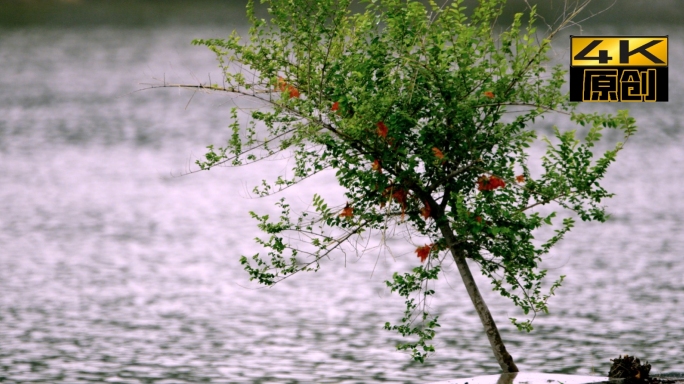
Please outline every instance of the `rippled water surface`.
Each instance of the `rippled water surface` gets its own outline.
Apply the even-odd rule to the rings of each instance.
[[[246,191],[262,178],[274,175],[288,166],[282,160],[242,169],[220,169],[177,178],[201,153],[204,145],[225,141],[231,98],[161,89],[130,93],[157,79],[191,82],[219,77],[212,54],[189,43],[192,38],[226,36],[231,28],[161,27],[145,29],[24,29],[0,31],[0,382],[118,383],[341,382],[425,382],[498,372],[481,327],[453,266],[448,267],[432,306],[443,323],[436,344],[438,351],[425,365],[411,363],[408,356],[393,350],[399,337],[381,328],[386,321],[397,321],[404,307],[399,297],[390,295],[383,282],[396,270],[406,270],[417,263],[411,245],[400,237],[391,243],[396,261],[387,254],[337,255],[314,274],[296,276],[266,290],[250,283],[237,258],[259,252],[252,239],[259,234],[247,211],[271,212],[274,200],[248,200]],[[581,374],[606,373],[610,359],[627,352],[649,360],[656,371],[684,371],[684,262],[683,137],[681,133],[682,75],[671,66],[670,103],[633,106],[641,128],[611,170],[605,184],[618,195],[608,203],[614,217],[605,224],[581,223],[545,262],[552,276],[567,275],[567,281],[551,302],[551,314],[537,318],[535,332],[521,335],[506,322],[508,317],[521,315],[510,303],[490,292],[484,280],[480,283],[511,352],[522,370]],[[296,207],[304,208],[316,190],[335,203],[345,202],[331,175],[325,174],[287,195]],[[671,62],[683,59],[682,28],[658,32],[671,35]],[[620,29],[602,32],[638,34]]]

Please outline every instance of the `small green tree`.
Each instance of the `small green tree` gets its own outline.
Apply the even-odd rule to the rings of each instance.
[[[506,0],[482,0],[467,18],[461,0],[422,3],[409,0],[366,0],[364,12],[351,12],[351,0],[267,0],[270,20],[257,19],[252,0],[246,8],[252,25],[246,42],[235,32],[227,39],[194,40],[215,52],[224,74],[224,86],[212,85],[187,86],[247,95],[267,102],[269,107],[251,112],[248,124],[238,123],[238,109],[232,109],[232,136],[225,147],[210,147],[205,160],[196,162],[203,171],[219,165],[245,165],[287,150],[294,158],[291,178],[283,176],[254,189],[260,197],[285,189],[326,169],[334,169],[348,201],[345,207],[329,207],[319,195],[313,195],[314,211],[295,215],[282,198],[278,204],[283,213],[273,222],[269,216],[251,213],[267,236],[256,241],[268,251],[239,259],[251,278],[269,286],[299,271],[317,271],[323,258],[363,233],[388,230],[400,223],[428,240],[415,251],[422,262],[409,273],[395,273],[387,286],[405,299],[406,311],[398,324],[385,323],[385,327],[411,339],[398,347],[411,352],[414,359],[422,362],[431,351],[439,318],[428,313],[424,301],[435,292],[428,284],[437,278],[448,254],[454,261],[484,327],[496,359],[505,373],[518,371],[473,278],[467,259],[492,281],[493,288],[527,313],[548,312],[547,301],[563,280],[563,276],[542,293],[542,281],[547,271],[538,268],[542,256],[574,226],[573,218],[564,218],[553,235],[538,245],[533,242],[535,231],[551,223],[556,214],[542,215],[532,208],[553,203],[586,221],[607,219],[601,201],[611,196],[599,183],[627,139],[636,132],[635,121],[623,110],[615,116],[577,113],[561,89],[566,72],[559,67],[545,68],[551,38],[586,4],[580,4],[560,26],[543,39],[536,37],[534,6],[523,22],[523,13],[516,14],[511,25],[496,34],[495,23]],[[529,125],[548,112],[566,113],[570,121],[589,128],[583,140],[576,139],[574,129],[562,132],[554,127],[554,138],[542,138],[548,149],[540,161],[543,172],[533,175],[528,167],[528,147],[538,137]],[[600,156],[591,153],[604,127],[621,129],[625,140]],[[531,320],[510,319],[520,330],[531,331]]]

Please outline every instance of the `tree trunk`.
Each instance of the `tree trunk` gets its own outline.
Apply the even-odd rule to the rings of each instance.
[[[449,247],[457,266],[467,291],[476,310],[480,318],[490,343],[491,347],[496,359],[504,373],[515,372],[519,371],[511,356],[507,351],[493,318],[488,308],[481,295],[467,263],[463,250],[456,248],[456,240],[451,229],[447,223],[440,225],[440,229]]]

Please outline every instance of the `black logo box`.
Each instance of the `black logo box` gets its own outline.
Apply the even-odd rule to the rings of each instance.
[[[656,102],[668,102],[668,67],[651,67],[647,66],[643,67],[633,67],[621,66],[617,67],[599,66],[570,66],[570,102],[582,102],[583,100],[584,71],[588,69],[591,70],[618,70],[618,79],[620,79],[624,70],[632,70],[645,71],[649,69],[656,69]]]

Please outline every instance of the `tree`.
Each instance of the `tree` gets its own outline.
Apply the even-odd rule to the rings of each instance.
[[[231,137],[224,147],[209,146],[204,160],[196,161],[202,171],[221,165],[241,166],[286,152],[295,158],[291,174],[254,188],[260,197],[286,189],[326,169],[334,169],[347,198],[346,206],[329,207],[319,195],[313,197],[314,212],[293,213],[284,199],[279,200],[280,218],[249,212],[266,236],[257,242],[268,251],[239,259],[251,278],[269,286],[297,272],[318,270],[323,258],[364,233],[386,231],[401,222],[427,241],[416,249],[417,265],[410,273],[395,273],[387,286],[405,299],[406,309],[400,324],[384,326],[412,339],[398,348],[411,351],[413,359],[422,362],[435,347],[427,343],[435,337],[439,317],[430,315],[424,302],[435,292],[431,287],[448,255],[453,259],[485,330],[495,356],[504,373],[518,370],[506,348],[472,275],[467,259],[491,280],[493,288],[528,314],[548,313],[547,302],[565,276],[541,292],[546,271],[538,268],[542,257],[575,225],[571,216],[554,225],[555,212],[545,216],[534,209],[550,203],[584,220],[606,221],[606,214],[600,202],[611,196],[599,183],[625,142],[637,129],[625,110],[615,116],[577,113],[562,90],[565,70],[545,67],[552,37],[587,4],[578,4],[574,11],[543,39],[537,38],[535,7],[530,7],[525,23],[521,12],[515,15],[512,24],[497,34],[495,24],[506,0],[481,0],[468,18],[461,0],[424,4],[410,0],[365,0],[365,12],[351,12],[351,0],[267,0],[270,20],[257,19],[252,0],[246,8],[252,25],[246,42],[235,32],[227,39],[194,40],[215,52],[224,74],[224,85],[192,85],[184,86],[246,95],[263,101],[267,106],[249,113],[249,124],[239,124],[237,107],[232,110]],[[528,149],[537,136],[530,125],[549,112],[566,114],[571,122],[588,127],[583,140],[576,138],[576,131],[555,129],[553,138],[542,138],[547,148],[539,175],[530,171]],[[621,129],[625,139],[601,155],[592,153],[604,127]],[[537,244],[534,236],[542,226],[555,226],[555,235]],[[532,331],[531,320],[510,320],[521,330]]]

